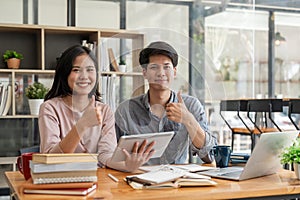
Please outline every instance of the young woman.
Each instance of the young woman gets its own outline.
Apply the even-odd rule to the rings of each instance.
[[[46,153],[98,153],[98,160],[101,165],[124,171],[134,171],[149,159],[152,154],[151,147],[145,148],[145,145],[137,149],[138,143],[133,150],[133,154],[126,153],[127,158],[125,162],[111,162],[110,160],[117,143],[116,139],[114,114],[109,106],[100,102],[100,94],[98,90],[98,67],[96,58],[89,49],[80,45],[76,45],[69,48],[62,54],[57,63],[54,81],[52,87],[46,96],[45,101],[41,106],[39,116],[40,143],[41,152]]]

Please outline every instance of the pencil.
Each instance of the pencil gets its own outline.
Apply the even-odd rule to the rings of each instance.
[[[111,174],[108,174],[108,175],[113,181],[118,182],[119,181],[116,177]]]

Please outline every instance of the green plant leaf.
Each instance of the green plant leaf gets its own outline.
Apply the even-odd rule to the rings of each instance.
[[[300,163],[300,139],[297,139],[293,145],[285,149],[281,155],[281,163],[284,164]]]
[[[23,55],[20,53],[15,52],[17,51],[11,50],[6,50],[4,54],[3,55],[4,62],[7,62],[8,59],[13,58],[23,59]]]
[[[48,93],[49,89],[45,87],[42,83],[36,82],[35,81],[32,85],[28,86],[25,90],[25,95],[30,99],[44,99],[46,94]]]

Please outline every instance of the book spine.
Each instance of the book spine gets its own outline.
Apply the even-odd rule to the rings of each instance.
[[[249,156],[230,156],[230,159],[243,160],[248,160],[249,158]]]
[[[68,163],[77,162],[97,162],[97,155],[89,154],[88,154],[84,156],[69,156],[69,157],[64,154],[63,154],[56,156],[51,156],[51,154],[46,155],[42,156],[44,155],[35,154],[37,155],[33,155],[32,161],[37,163],[50,164]]]
[[[40,184],[57,183],[67,183],[84,182],[97,182],[97,176],[83,176],[81,177],[68,177],[50,178],[39,178],[33,179],[33,183],[36,184]]]
[[[8,91],[8,87],[7,85],[3,85],[3,87],[1,93],[1,99],[0,110],[0,114],[1,116],[3,112],[6,104],[6,100]]]
[[[236,153],[238,154],[232,154],[230,155],[230,159],[243,160],[248,160],[250,156],[249,154],[242,154]]]
[[[41,173],[58,172],[77,171],[83,171],[94,170],[96,171],[98,167],[97,164],[97,162],[81,162],[67,163],[51,164],[35,163],[31,161],[30,164],[31,171],[34,173]]]
[[[6,116],[11,106],[12,96],[12,87],[13,86],[9,85],[7,87],[7,96],[6,100],[2,114],[2,116]]]
[[[108,48],[108,52],[110,65],[112,70],[118,72],[119,72],[118,63],[117,65],[116,59],[113,52],[112,48]]]
[[[2,82],[0,82],[0,107],[2,103],[2,95],[4,94],[2,94],[4,90],[4,84],[3,86]]]
[[[235,164],[234,163],[236,164],[239,163],[247,163],[247,160],[233,159],[231,159],[231,163]]]

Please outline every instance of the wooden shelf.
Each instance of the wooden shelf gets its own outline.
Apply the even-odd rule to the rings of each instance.
[[[143,85],[143,79],[141,70],[135,67],[132,72],[101,72],[100,69],[101,57],[99,44],[105,39],[127,39],[131,40],[131,50],[132,63],[129,63],[130,66],[139,66],[138,61],[138,56],[140,51],[144,45],[144,35],[141,33],[127,30],[88,28],[74,27],[65,27],[38,25],[10,24],[0,24],[0,54],[3,54],[7,49],[15,50],[23,54],[24,58],[19,69],[7,69],[7,68],[4,62],[0,62],[0,77],[12,83],[9,84],[14,85],[17,80],[22,83],[21,93],[22,98],[21,102],[17,102],[16,91],[12,90],[12,103],[9,115],[5,116],[0,116],[0,119],[26,119],[37,118],[37,116],[27,115],[20,115],[16,113],[29,113],[27,102],[27,100],[24,94],[25,88],[33,78],[44,79],[53,79],[57,60],[61,55],[64,50],[76,44],[81,44],[83,39],[88,41],[86,42],[98,44],[97,45],[94,50],[99,64],[99,72],[100,76],[110,76],[114,75],[122,77],[132,77],[133,90],[137,94],[144,93],[144,87],[135,88],[133,87]],[[19,108],[22,107],[19,103],[23,104],[23,110]],[[35,75],[34,77],[30,75]]]
[[[125,76],[142,76],[144,75],[140,72],[101,72],[101,73],[102,76],[109,75]]]
[[[8,115],[4,116],[0,116],[0,119],[29,119],[38,118],[38,115]]]
[[[39,70],[23,69],[0,69],[0,73],[13,73],[28,74],[54,74],[55,72],[55,70]]]

